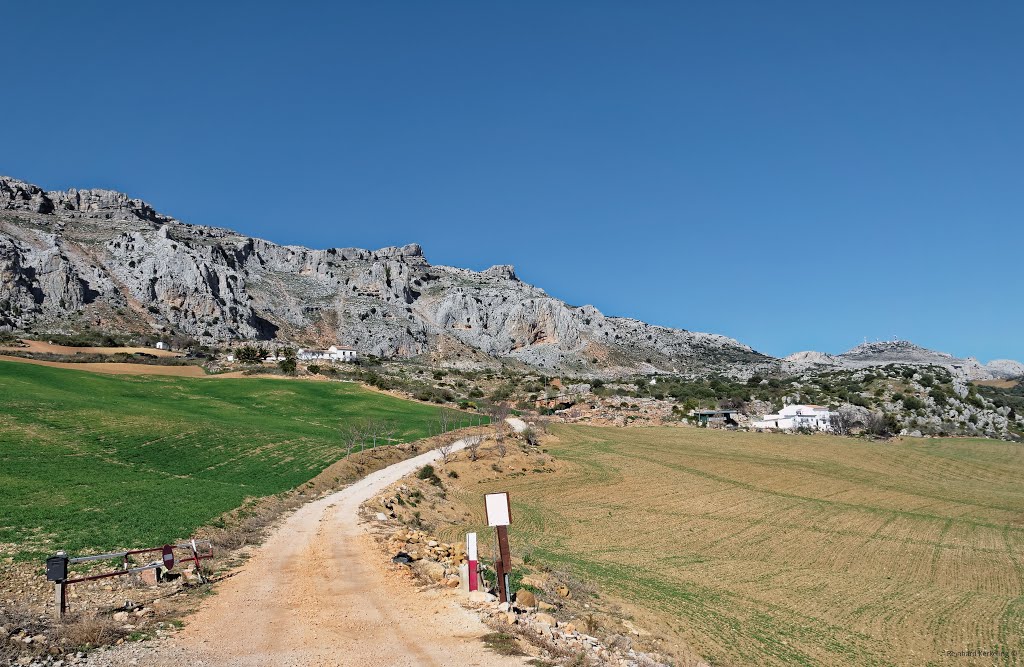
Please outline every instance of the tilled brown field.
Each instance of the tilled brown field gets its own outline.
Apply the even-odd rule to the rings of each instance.
[[[561,461],[557,472],[464,479],[462,496],[468,508],[483,490],[510,490],[516,522],[512,531],[516,550],[548,565],[576,573],[629,606],[637,620],[679,646],[679,655],[695,652],[714,665],[831,665],[1022,664],[1024,653],[1024,446],[988,440],[910,440],[877,443],[837,437],[739,433],[673,428],[623,429],[561,426],[549,450]]]

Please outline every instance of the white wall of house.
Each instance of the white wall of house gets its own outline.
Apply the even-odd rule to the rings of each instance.
[[[750,426],[756,429],[791,430],[801,428],[808,428],[821,431],[830,430],[832,413],[827,408],[822,406],[796,404],[798,405],[787,405],[777,413],[765,415],[761,420],[754,421]]]
[[[297,359],[304,361],[336,361],[349,362],[357,359],[357,354],[356,350],[346,347],[331,346],[326,350],[317,350],[299,349],[297,353]]]

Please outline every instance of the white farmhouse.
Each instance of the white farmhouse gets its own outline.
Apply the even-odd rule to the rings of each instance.
[[[806,405],[799,404],[786,406],[776,414],[769,414],[751,424],[751,428],[758,429],[766,429],[789,430],[803,428],[808,428],[821,431],[830,430],[832,413],[827,407],[815,405]]]
[[[154,347],[159,350],[169,351],[170,347],[169,343],[162,341],[158,341]]]
[[[300,348],[297,352],[297,359],[303,361],[336,361],[349,362],[357,360],[357,354],[355,349],[347,346],[331,346],[325,350],[312,350]]]

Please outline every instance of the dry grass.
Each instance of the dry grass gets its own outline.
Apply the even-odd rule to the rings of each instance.
[[[56,635],[60,643],[69,648],[88,649],[112,644],[119,639],[128,635],[127,631],[109,615],[100,615],[92,613],[69,616],[60,624],[56,625]]]
[[[513,498],[513,550],[555,569],[568,570],[620,601],[637,624],[667,639],[664,648],[684,661],[698,654],[713,664],[804,665],[945,664],[946,652],[973,649],[1003,651],[996,664],[1013,664],[1024,655],[1024,450],[1018,444],[981,440],[917,440],[875,443],[833,437],[715,432],[696,429],[610,429],[564,426],[553,429],[559,441],[548,445],[560,461],[555,472],[494,475],[482,461],[476,474],[460,466],[459,489],[451,492],[474,516],[451,533],[482,528],[481,493],[507,489]]]
[[[1020,380],[1016,379],[994,379],[990,380],[978,380],[973,382],[973,384],[1003,389],[1011,389],[1015,387],[1019,384]]]

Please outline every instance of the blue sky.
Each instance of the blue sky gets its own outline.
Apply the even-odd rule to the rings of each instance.
[[[724,333],[776,356],[807,348],[839,352],[867,339],[903,338],[962,356],[1024,359],[1022,272],[1024,193],[1024,4],[1009,2],[790,2],[582,2],[167,3],[23,3],[6,6],[0,115],[4,127],[0,171],[50,188],[107,187],[126,191],[187,222],[224,226],[285,244],[373,247],[419,241],[431,262],[478,268],[514,263],[521,277],[570,302],[669,326]]]

